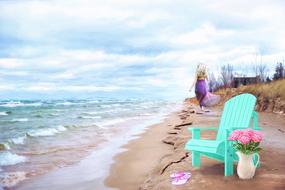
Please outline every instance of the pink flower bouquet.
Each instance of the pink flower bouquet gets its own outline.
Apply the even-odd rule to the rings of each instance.
[[[228,140],[235,141],[234,145],[233,145],[235,149],[245,154],[250,154],[255,153],[261,150],[261,149],[262,148],[258,147],[260,143],[263,138],[263,134],[259,131],[251,129],[246,129],[242,130],[234,130],[229,137]]]

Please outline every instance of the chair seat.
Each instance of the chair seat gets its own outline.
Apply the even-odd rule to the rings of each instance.
[[[218,154],[219,153],[224,152],[224,143],[223,141],[213,140],[207,140],[191,139],[186,144],[185,148],[188,150],[201,152],[214,153]]]

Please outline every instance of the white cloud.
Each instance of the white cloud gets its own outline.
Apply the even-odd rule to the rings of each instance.
[[[233,37],[234,33],[236,33],[232,30],[226,29],[217,29],[213,24],[207,23],[203,23],[202,26],[190,32],[183,34],[175,36],[171,40],[173,44],[179,47],[187,45],[193,45],[208,44],[211,42],[215,42],[218,40],[223,40],[223,38],[232,37]]]
[[[16,88],[12,85],[14,84],[0,84],[0,90],[3,91],[8,91],[13,90]]]
[[[0,89],[22,89],[33,92],[48,92],[65,91],[70,92],[89,91],[96,92],[101,91],[110,92],[128,89],[140,91],[175,91],[179,94],[187,93],[197,62],[207,63],[211,72],[218,73],[221,65],[226,64],[233,64],[236,69],[244,72],[248,72],[257,55],[262,55],[262,60],[272,71],[276,62],[284,59],[285,43],[284,39],[285,27],[283,19],[285,15],[285,7],[283,1],[264,1],[254,0],[249,2],[244,0],[238,1],[197,1],[179,0],[174,2],[169,0],[148,1],[114,0],[102,1],[80,0],[55,0],[51,1],[26,1],[0,2],[0,21],[1,26],[0,33],[8,42],[2,48],[8,53],[1,55],[0,60],[1,78],[2,82],[12,85],[2,85]]]
[[[11,69],[19,67],[23,65],[24,64],[21,59],[13,58],[1,58],[0,61],[0,67],[2,68]]]

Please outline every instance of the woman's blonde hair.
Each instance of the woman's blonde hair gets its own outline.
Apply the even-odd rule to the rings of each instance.
[[[207,76],[207,67],[204,63],[200,63],[197,65],[196,74],[198,78],[200,77],[204,77],[203,78]]]

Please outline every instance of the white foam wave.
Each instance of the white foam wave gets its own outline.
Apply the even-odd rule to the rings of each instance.
[[[23,137],[18,137],[10,139],[9,142],[13,143],[14,144],[24,144],[26,137],[27,136],[21,136]]]
[[[86,116],[82,115],[84,116],[78,116],[79,119],[99,119],[102,117],[100,116]]]
[[[0,112],[0,116],[4,116],[8,115],[8,112],[4,111],[5,112]]]
[[[41,129],[33,130],[29,132],[27,132],[28,137],[29,136],[36,137],[51,136],[55,135],[59,133],[67,130],[64,126],[60,125],[58,126],[57,126],[53,128],[49,128]]]
[[[2,107],[16,107],[22,106],[26,105],[21,102],[5,102],[5,103],[0,105]]]
[[[96,111],[91,111],[89,112],[83,112],[82,114],[90,115],[94,115],[98,114],[98,111],[94,112]]]
[[[26,122],[30,120],[27,118],[15,118],[10,121],[12,122]]]
[[[2,107],[7,107],[11,108],[15,107],[30,106],[36,106],[34,107],[42,106],[42,103],[40,102],[24,103],[19,101],[13,101],[9,102],[4,102],[4,103],[0,105]]]
[[[122,104],[104,104],[99,107],[105,108],[109,108],[118,107],[122,106]]]
[[[55,128],[60,132],[62,132],[67,130],[66,127],[62,126],[64,125],[59,125]]]
[[[77,104],[72,102],[66,101],[64,102],[59,102],[54,105],[60,105],[67,106],[75,104]]]
[[[57,113],[51,113],[48,115],[53,116],[59,116],[61,114]]]
[[[24,162],[28,159],[26,157],[11,153],[11,152],[6,151],[4,152],[0,152],[0,165],[3,166],[13,165]]]
[[[43,105],[43,103],[41,102],[36,102],[34,103],[29,103],[24,105],[27,106],[33,106],[38,107]]]
[[[92,101],[88,101],[87,103],[92,104],[99,103],[101,101],[95,100],[90,100]]]

